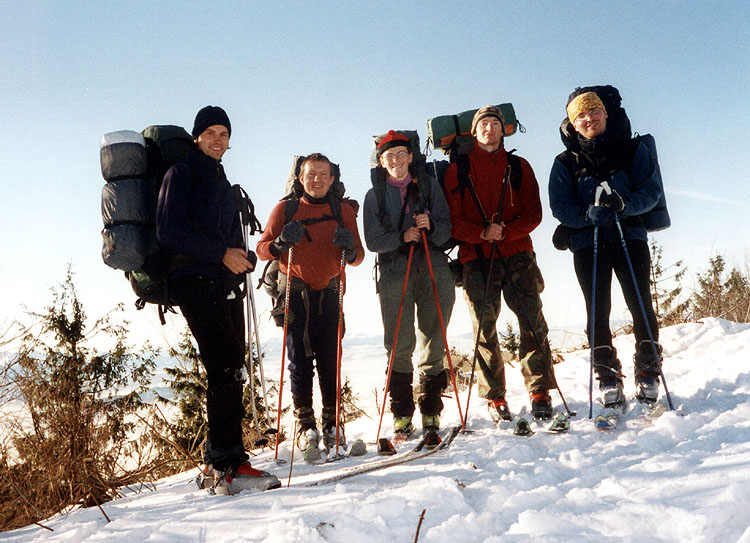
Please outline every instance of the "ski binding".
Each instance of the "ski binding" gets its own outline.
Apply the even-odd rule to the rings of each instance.
[[[548,431],[558,433],[567,432],[570,428],[570,420],[569,416],[565,413],[558,413],[554,418],[547,428]]]
[[[530,424],[528,422],[524,417],[520,417],[517,422],[514,429],[513,434],[517,436],[530,436],[534,434],[534,432],[531,428]]]

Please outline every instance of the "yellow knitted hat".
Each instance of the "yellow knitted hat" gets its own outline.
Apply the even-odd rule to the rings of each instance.
[[[570,121],[572,124],[579,115],[594,109],[600,108],[606,111],[604,104],[595,92],[586,92],[573,99],[567,106],[567,113]]]

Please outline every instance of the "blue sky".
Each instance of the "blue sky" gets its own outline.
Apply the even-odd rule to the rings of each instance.
[[[576,328],[585,321],[583,302],[572,268],[572,254],[555,251],[550,240],[556,224],[547,204],[546,187],[552,160],[563,148],[557,132],[567,96],[576,86],[608,83],[619,87],[634,130],[656,136],[673,228],[655,235],[667,263],[684,258],[688,266],[688,285],[716,251],[725,255],[731,264],[747,265],[750,227],[750,154],[746,149],[750,119],[750,6],[745,2],[417,2],[384,4],[369,2],[30,2],[5,5],[1,18],[2,121],[8,135],[0,147],[2,196],[0,227],[4,257],[0,263],[0,325],[21,316],[20,304],[39,311],[50,301],[49,289],[63,279],[67,265],[72,263],[82,301],[92,317],[123,301],[137,338],[157,342],[182,320],[162,329],[153,313],[132,311],[133,295],[120,273],[105,267],[100,258],[101,240],[99,142],[105,132],[170,123],[191,127],[196,110],[207,104],[224,106],[233,123],[232,148],[224,157],[230,181],[241,184],[253,198],[262,223],[281,194],[293,155],[321,151],[340,164],[349,194],[362,201],[369,184],[370,137],[392,128],[417,129],[425,139],[427,118],[502,102],[512,102],[527,133],[513,136],[505,143],[530,161],[540,185],[545,216],[541,226],[532,234],[547,288],[543,296],[547,318],[553,328]],[[348,330],[377,333],[381,324],[371,276],[372,256],[358,269],[349,269]],[[459,295],[451,333],[464,333],[469,320]],[[615,319],[625,316],[621,305],[612,312]]]

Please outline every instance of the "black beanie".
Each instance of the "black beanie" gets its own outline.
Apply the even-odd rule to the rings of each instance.
[[[209,127],[215,125],[222,125],[226,127],[231,138],[231,125],[227,114],[221,107],[209,105],[203,108],[197,113],[192,131],[193,138],[196,139]]]

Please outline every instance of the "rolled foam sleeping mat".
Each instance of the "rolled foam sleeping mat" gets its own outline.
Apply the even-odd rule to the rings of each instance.
[[[101,212],[104,226],[111,226],[124,223],[141,225],[145,226],[149,224],[150,214],[147,207],[148,195],[148,181],[141,179],[124,178],[108,182],[103,186],[101,198]]]
[[[433,148],[442,150],[446,152],[450,147],[456,135],[469,135],[471,132],[471,126],[473,118],[478,109],[472,109],[453,115],[445,115],[432,118],[427,120],[428,139]],[[516,133],[518,127],[518,123],[512,103],[505,103],[494,106],[500,109],[504,119],[504,136],[510,136]]]
[[[146,143],[144,137],[138,132],[126,130],[104,134],[100,144],[100,160],[102,174],[105,180],[111,181],[123,178],[132,178],[145,177],[147,173],[147,162]]]
[[[129,224],[122,224],[103,228],[102,234],[103,241],[102,250],[102,256],[104,263],[115,269],[126,271],[133,271],[143,267],[146,242],[146,230],[141,226]]]

